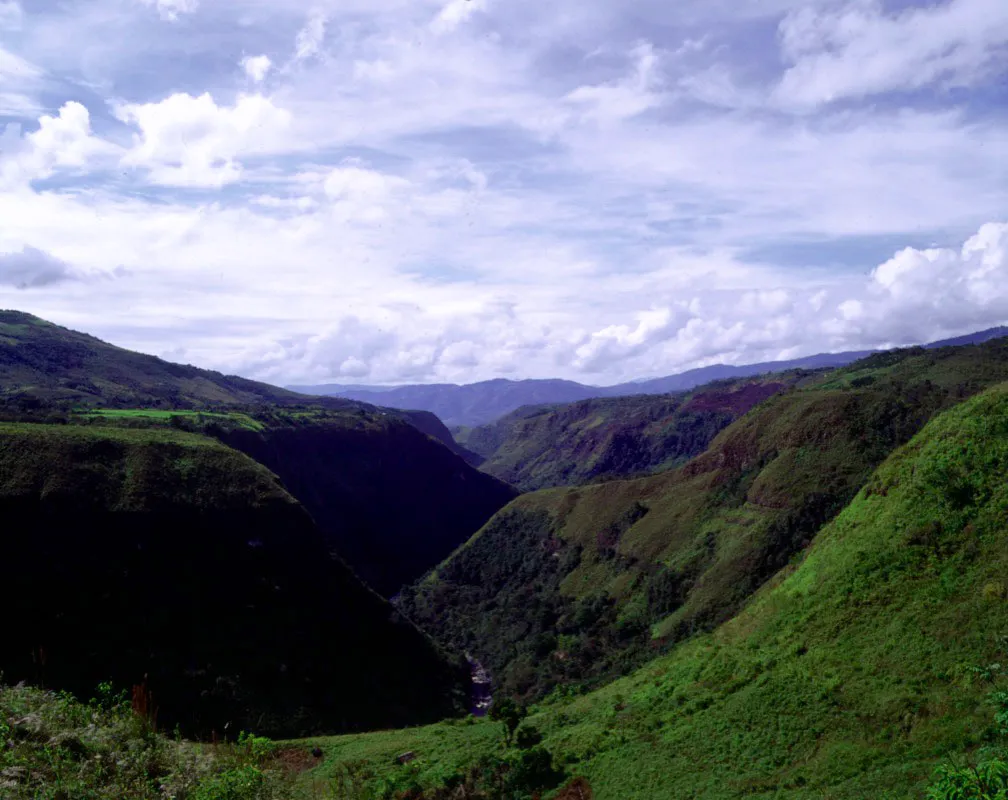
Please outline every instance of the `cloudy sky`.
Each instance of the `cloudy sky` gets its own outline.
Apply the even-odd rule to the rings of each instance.
[[[0,308],[17,308],[162,357],[282,383],[465,382],[493,377],[564,377],[602,383],[666,374],[717,361],[740,363],[825,351],[919,342],[1008,322],[1008,4],[1002,0],[827,0],[8,0],[0,0]]]

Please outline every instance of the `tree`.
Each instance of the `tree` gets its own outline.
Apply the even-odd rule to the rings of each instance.
[[[529,715],[526,707],[509,698],[503,698],[492,703],[489,713],[490,718],[503,724],[505,732],[505,745],[510,746],[515,732],[520,724]]]

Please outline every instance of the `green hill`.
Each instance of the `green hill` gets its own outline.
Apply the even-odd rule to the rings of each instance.
[[[526,491],[565,485],[575,485],[658,472],[681,464],[705,450],[717,433],[737,418],[776,393],[812,374],[797,371],[759,378],[716,382],[689,392],[664,395],[643,395],[585,400],[563,405],[525,407],[483,427],[461,429],[455,434],[459,443],[483,457],[482,470]]]
[[[126,687],[147,682],[158,706],[161,725],[197,735],[242,728],[286,735],[409,724],[435,720],[458,711],[466,700],[467,674],[336,559],[304,509],[264,466],[210,438],[173,430],[0,423],[0,517],[3,523],[4,587],[10,610],[0,642],[0,669],[6,682],[26,680],[88,696],[102,680]]]
[[[33,410],[41,407],[104,406],[115,408],[150,407],[173,408],[205,408],[223,405],[276,403],[300,403],[320,400],[243,378],[176,364],[114,346],[88,335],[64,328],[23,312],[0,310],[0,407],[17,410]],[[325,403],[332,407],[352,407],[360,404],[328,398]]]
[[[313,517],[331,546],[379,591],[389,596],[418,578],[453,551],[517,493],[513,489],[468,465],[480,459],[455,443],[443,423],[427,411],[390,411],[339,398],[312,398],[264,384],[165,361],[123,349],[20,312],[0,311],[0,419],[48,421],[94,422],[125,427],[166,427],[210,434],[254,456],[274,471]]]
[[[816,536],[811,547],[764,585],[739,614],[710,633],[699,635],[630,675],[584,697],[555,697],[534,709],[529,723],[539,728],[555,764],[590,781],[596,800],[666,800],[670,798],[922,798],[938,764],[972,755],[980,745],[1004,749],[1003,719],[1006,701],[1004,669],[1008,623],[1008,385],[1002,385],[939,415],[906,445],[891,453],[848,506]],[[449,725],[323,740],[327,761],[318,778],[349,769],[398,785],[437,786],[480,761],[487,770],[502,757],[494,723],[463,727]],[[395,767],[391,754],[409,750],[416,758],[408,767]],[[450,796],[416,792],[411,797]]]
[[[501,691],[536,698],[560,684],[600,681],[624,672],[675,643],[712,628],[730,618],[761,585],[813,540],[817,530],[849,502],[893,449],[910,439],[934,414],[995,383],[1008,379],[1008,343],[1002,342],[928,351],[917,349],[876,355],[806,385],[779,393],[721,432],[706,452],[679,469],[642,479],[543,491],[522,496],[506,507],[428,578],[400,597],[400,606],[408,616],[447,645],[472,653],[490,668]]]

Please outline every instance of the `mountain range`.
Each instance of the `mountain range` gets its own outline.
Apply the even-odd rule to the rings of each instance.
[[[593,386],[565,380],[520,380],[496,379],[469,384],[429,384],[380,387],[376,386],[332,384],[290,386],[291,390],[310,395],[342,397],[394,408],[420,409],[433,412],[448,426],[474,426],[487,424],[523,406],[568,403],[592,398],[665,393],[685,391],[712,381],[747,377],[796,369],[834,368],[847,365],[874,352],[866,350],[818,354],[794,359],[742,365],[716,364],[662,377],[608,386]],[[977,343],[1008,335],[1008,327],[999,327],[922,345],[927,348]]]

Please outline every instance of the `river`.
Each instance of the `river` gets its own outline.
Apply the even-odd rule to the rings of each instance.
[[[492,678],[487,669],[478,661],[467,654],[466,658],[470,667],[471,677],[470,712],[476,717],[486,717],[492,698]]]

